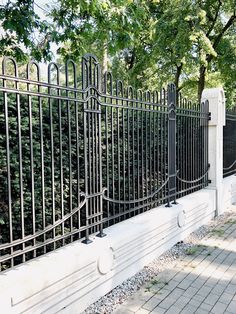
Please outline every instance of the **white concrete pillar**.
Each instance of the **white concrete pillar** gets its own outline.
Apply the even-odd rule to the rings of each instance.
[[[217,216],[223,212],[223,206],[222,202],[223,192],[223,127],[225,124],[225,96],[223,88],[214,88],[210,89],[204,89],[202,96],[202,101],[209,100],[209,111],[211,114],[211,119],[209,122],[209,146],[208,150],[209,154],[209,162],[210,166],[209,173],[209,179],[211,182],[208,187],[208,188],[216,190],[216,214]]]

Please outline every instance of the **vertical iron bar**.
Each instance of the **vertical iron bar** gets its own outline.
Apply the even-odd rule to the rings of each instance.
[[[153,192],[152,189],[152,164],[153,160],[151,156],[152,154],[153,147],[152,146],[152,134],[153,136],[152,127],[152,114],[154,114],[150,111],[153,111],[154,107],[150,105],[149,106],[149,111],[150,109],[149,116],[149,184],[150,190],[149,188],[150,194]],[[151,103],[151,99],[150,94],[149,92],[149,98],[148,96],[149,103]],[[149,202],[151,203],[150,208],[152,207],[152,202],[151,204],[152,198]]]
[[[100,125],[99,120],[101,116],[100,114],[94,113],[95,117],[95,155],[96,179],[96,192],[101,192],[102,188],[101,187],[100,181],[102,174],[100,170],[100,135]],[[97,209],[96,212],[96,214],[102,210],[102,205],[100,202],[101,197],[99,196],[95,198],[96,202],[95,209]],[[95,110],[99,110],[99,105],[97,105],[96,107],[95,105]],[[96,216],[96,221],[101,219],[101,216],[97,217]],[[98,95],[95,96],[98,97]]]
[[[51,88],[49,85],[48,89],[49,105],[50,126],[50,136],[51,156],[51,181],[52,209],[52,225],[56,224],[55,223],[55,190],[54,185],[55,187],[54,172],[54,148],[53,125],[53,107],[52,102],[50,96],[51,92]],[[48,83],[51,84],[51,68],[49,64],[48,69]],[[53,240],[55,237],[55,228],[54,227],[52,232],[53,234]],[[53,244],[55,250],[55,241]]]
[[[206,156],[205,167],[204,172],[206,172],[208,168],[208,161],[209,163],[208,156],[208,123],[209,123],[208,119],[209,113],[208,102],[207,99],[204,103],[205,122],[205,126],[204,130],[205,132],[206,140],[204,148],[206,149],[204,149]],[[208,182],[208,174],[205,178],[204,176],[204,183],[203,187],[207,186]]]
[[[154,163],[154,190],[157,190],[159,185],[158,179],[159,177],[159,159],[158,161],[159,155],[159,116],[158,112],[161,107],[157,107],[160,105],[156,105],[155,110],[153,115],[154,133],[154,157],[153,155]],[[159,100],[158,96],[158,92],[155,92],[154,95],[153,99],[155,100],[154,103],[158,104],[158,99]],[[156,199],[158,199],[160,194],[159,192],[154,198],[154,206],[157,206]]]
[[[170,203],[172,200],[175,205],[176,201],[176,92],[174,84],[169,84],[168,87],[167,93],[168,93],[167,97],[169,113],[168,114],[168,174],[169,178],[168,187],[168,205],[166,206],[171,207]]]
[[[110,177],[109,164],[110,166],[109,157],[109,142],[108,138],[109,124],[109,115],[108,108],[110,108],[106,106],[105,109],[105,125],[106,143],[106,163],[107,171],[106,176],[107,176],[106,180],[107,194],[109,198],[109,187]],[[107,82],[108,74],[106,71],[105,75],[104,88],[104,93],[105,95],[108,93],[107,86]],[[110,212],[110,204],[107,200],[106,204],[107,206],[107,217],[109,220]],[[110,87],[109,92],[111,96],[112,94],[112,86],[111,75],[110,78]],[[104,101],[106,104],[107,99],[108,98],[104,97]]]
[[[130,178],[131,180],[130,173],[130,124],[129,122],[130,118],[129,114],[130,110],[131,109],[127,108],[127,158],[128,156],[127,163],[127,167],[128,173],[127,172],[128,189],[128,199],[130,202]],[[129,101],[127,100],[127,107],[129,107]],[[130,204],[128,204],[128,209],[130,212]],[[128,91],[127,90],[127,99],[128,99],[129,94],[128,96]],[[130,213],[129,212],[129,217],[131,217]]]
[[[79,107],[78,102],[75,102],[75,115],[76,133],[76,163],[77,181],[77,207],[81,206],[80,205],[80,157],[79,159],[80,153],[80,148],[79,141],[80,143],[79,130],[79,115],[78,110],[79,112]],[[78,210],[77,220],[78,219],[77,227],[79,230],[81,226],[80,217],[80,213]],[[75,91],[74,95],[75,99],[77,98],[76,93]]]
[[[98,132],[98,122],[97,115],[95,112],[90,114],[91,120],[92,141],[91,144],[93,152],[91,160],[92,160],[92,167],[90,168],[94,169],[92,172],[92,195],[94,192],[94,194],[98,192],[99,187],[99,183],[98,168],[99,167],[98,162]],[[92,223],[96,223],[98,218],[97,214],[99,210],[100,203],[98,198],[97,196],[90,199],[91,205],[91,214],[95,216],[92,220]],[[95,99],[93,99],[92,102],[92,109],[96,110],[96,106]],[[92,227],[93,233],[98,231],[96,226]],[[96,97],[95,94],[95,90],[93,96]]]
[[[142,182],[141,180],[142,197],[144,197],[144,162],[143,158],[145,157],[143,157],[144,145],[144,141],[143,137],[144,133],[144,126],[143,128],[144,120],[144,112],[142,109],[141,114],[141,151],[142,149],[141,154],[141,178]],[[143,108],[143,102],[141,102],[141,108]],[[144,207],[142,207],[142,212],[144,209]],[[144,107],[145,109],[145,104]],[[143,202],[142,203],[143,205]]]
[[[197,167],[198,167],[197,152],[196,147],[197,149],[197,128],[198,118],[197,105],[195,102],[193,105],[194,112],[195,111],[194,115],[195,115],[194,119],[193,128],[193,154],[194,158],[193,175],[193,179],[198,178]],[[196,190],[195,185],[194,183],[193,192],[197,191]]]
[[[139,126],[140,128],[139,116],[140,114],[138,109],[137,112],[137,126],[136,124],[137,130],[137,197],[139,200],[140,196],[140,164],[139,166],[140,162],[140,139]],[[136,95],[136,99],[139,100],[138,93],[137,91]],[[137,102],[136,105],[137,109],[139,106],[139,102]],[[139,209],[138,214],[140,211]]]
[[[41,203],[42,209],[42,228],[44,231],[46,226],[45,209],[45,189],[44,170],[44,148],[43,129],[43,121],[42,104],[42,100],[40,96],[38,97],[39,107],[39,114],[40,134],[40,153],[41,173],[41,197],[42,199]],[[43,237],[43,241],[45,244],[46,240],[46,235],[44,232]],[[38,85],[38,90],[39,94],[41,90],[41,86],[39,85]],[[44,253],[46,253],[46,247],[44,244],[43,249]]]
[[[86,97],[88,93],[88,92],[85,91],[89,84],[88,71],[88,66],[86,62],[88,60],[84,57],[82,60],[82,89],[83,107],[84,111],[83,113],[84,141],[84,171],[85,189],[85,193],[86,197],[88,193],[88,163],[87,146],[89,145],[88,140],[90,136],[89,127],[87,130],[87,114],[86,109],[88,109],[88,102],[85,102]],[[86,200],[86,209],[85,213],[86,217],[85,216],[86,222],[86,229],[85,240],[82,241],[82,243],[88,244],[92,242],[89,238],[89,218],[88,220],[89,213],[88,204],[88,200]]]
[[[69,209],[70,213],[71,213],[73,209],[72,206],[72,168],[71,149],[71,114],[70,105],[70,101],[67,100],[66,104],[67,106],[67,110],[68,128],[68,145],[69,163]],[[70,222],[70,230],[72,233],[73,229],[73,218],[71,215]],[[68,90],[66,90],[66,95],[68,98]],[[59,104],[57,105],[61,106],[61,103],[59,99]],[[66,84],[68,88],[68,78]],[[73,236],[71,236],[71,241],[73,241]],[[59,88],[58,90],[58,94],[60,92]]]
[[[160,162],[159,164],[160,158],[160,154],[161,150],[160,147],[161,143],[160,138],[160,115],[159,111],[162,110],[161,101],[162,101],[161,94],[157,92],[157,103],[159,102],[161,107],[157,108],[156,117],[156,126],[157,124],[156,131],[157,129],[156,134],[156,186],[158,189],[160,181],[160,179],[159,181],[160,175]],[[157,194],[156,199],[156,206],[158,206],[159,202],[157,201],[161,198],[163,191],[163,189]]]
[[[151,157],[153,161],[152,170],[153,181],[152,190],[151,192],[156,191],[156,174],[155,176],[156,170],[156,125],[155,120],[157,107],[156,106],[155,92],[153,92],[153,94],[152,101],[154,105],[153,106],[153,113],[152,117],[153,129],[153,142],[152,153],[152,157]],[[155,198],[153,198],[152,201],[152,207],[155,207]]]
[[[160,143],[159,152],[159,165],[160,181],[160,185],[164,184],[163,183],[163,175],[164,177],[163,169],[164,159],[163,161],[163,156],[164,150],[163,152],[164,141],[164,137],[163,128],[164,130],[163,123],[163,119],[165,116],[165,114],[160,113],[159,118],[160,129],[159,134]],[[165,109],[165,90],[163,89],[161,89],[160,94],[161,109],[164,113]],[[166,195],[165,194],[165,189],[160,190],[161,200],[162,198],[163,200]]]
[[[115,197],[115,185],[114,170],[115,172],[114,163],[114,132],[113,113],[113,108],[111,105],[111,151],[112,167],[112,194],[113,200]],[[113,202],[112,207],[112,214],[114,217],[115,213],[115,205]]]
[[[136,198],[135,191],[135,161],[136,163],[135,156],[135,124],[134,109],[132,109],[132,176],[133,180],[132,185],[133,192],[132,196],[134,200]],[[133,91],[132,89],[131,98],[133,101],[134,96]],[[134,103],[132,102],[132,107],[134,107]],[[134,204],[133,206],[135,206]]]
[[[188,150],[188,129],[187,127],[188,123],[188,119],[187,102],[185,97],[183,104],[185,109],[185,127],[184,134],[185,150],[185,165],[184,169],[185,175],[186,180],[188,180],[188,171],[187,166]],[[187,183],[185,183],[184,186],[185,190],[187,187]],[[183,196],[186,195],[187,192],[185,192],[184,191]]]
[[[181,109],[182,118],[181,116],[182,131],[182,135],[181,144],[182,148],[181,163],[181,171],[180,176],[181,178],[185,178],[185,169],[186,157],[185,140],[186,133],[185,132],[185,116],[186,112],[184,109],[184,105],[183,100],[181,95],[180,101]],[[185,190],[184,189],[185,185],[182,181],[181,183],[181,191]],[[181,197],[183,196],[183,193],[181,192],[180,198]]]
[[[123,199],[126,200],[126,186],[125,182],[126,176],[125,169],[126,171],[125,153],[125,110],[126,109],[122,108],[122,130],[123,134],[122,141],[123,148],[122,153],[123,161],[122,159],[123,167]],[[125,211],[126,207],[125,203],[123,206],[123,211]],[[124,104],[122,100],[122,105]]]
[[[167,128],[166,121],[168,118],[168,108],[166,108],[167,104],[167,92],[164,88],[163,91],[163,102],[164,110],[162,111],[166,112],[167,110],[167,114],[161,114],[161,131],[162,129],[161,136],[162,143],[161,148],[162,151],[161,156],[161,168],[162,184],[164,183],[166,175],[166,164],[168,168],[167,171],[169,171],[168,162],[168,160],[166,160],[166,146],[168,147],[169,142],[167,137],[166,136],[166,132],[168,137],[168,135],[169,133]],[[163,189],[163,197],[167,197],[169,193],[166,189]]]
[[[97,185],[98,176],[97,173],[97,142],[97,137],[96,133],[97,131],[96,122],[97,124],[96,118],[96,114],[94,113],[89,113],[91,126],[91,133],[92,137],[91,144],[91,155],[92,153],[91,160],[91,169],[92,169],[90,177],[91,188],[90,193],[94,195],[97,191],[98,186]],[[96,207],[97,207],[96,201],[97,197],[94,197],[89,200],[90,204],[90,215],[94,215],[97,209]],[[95,104],[94,99],[90,99],[91,106],[90,104],[90,109],[95,109]],[[95,219],[95,217],[92,219],[94,223]],[[93,231],[94,233],[94,229],[93,227]]]
[[[196,152],[196,177],[200,177],[199,164],[199,150],[200,152],[199,134],[200,126],[201,116],[199,112],[199,106],[197,102],[196,105],[197,116],[196,127],[196,149],[197,147]]]
[[[64,183],[63,164],[63,154],[62,135],[62,104],[60,100],[58,100],[58,106],[59,132],[59,147],[60,153],[59,151],[60,169],[60,189],[61,209],[61,218],[63,218],[65,213],[64,212]],[[61,226],[62,235],[64,236],[65,226],[64,221]],[[68,78],[67,67],[66,68],[66,74],[65,72],[66,78],[66,87],[68,83]],[[63,238],[62,243],[63,241],[63,245],[65,245],[65,238]],[[68,92],[66,89],[66,95],[68,98]]]
[[[22,237],[23,240],[25,236],[24,216],[24,197],[23,192],[24,194],[23,187],[23,174],[22,155],[22,147],[21,128],[21,115],[20,97],[18,85],[18,84],[17,80],[15,83],[16,89],[18,92],[16,95],[17,116],[17,122],[18,140],[19,160],[19,173],[20,193],[20,199],[21,217]],[[23,257],[23,262],[25,262],[25,254],[23,254],[22,259]],[[25,248],[25,243],[23,243],[22,245],[23,251]],[[16,78],[18,78],[18,72],[16,69]]]
[[[185,110],[184,112],[183,106],[182,97],[180,93],[179,102],[181,117],[181,154],[180,158],[181,162],[181,166],[179,174],[180,178],[185,178],[184,175],[184,160],[185,156],[184,151],[184,116]],[[182,197],[183,186],[183,182],[180,182],[180,188],[181,194],[180,192],[179,197]]]
[[[13,239],[13,235],[12,216],[12,199],[11,194],[12,196],[11,187],[11,176],[10,155],[10,147],[9,142],[10,144],[9,135],[9,127],[8,106],[8,99],[7,92],[4,92],[4,111],[5,119],[6,139],[6,150],[7,170],[7,176],[8,196],[8,205],[9,225],[9,242],[12,243]],[[3,87],[5,88],[7,87],[5,78],[4,80],[3,78]],[[11,263],[11,268],[12,266],[13,268],[14,264],[13,258],[10,259]],[[3,61],[3,76],[5,73],[5,65]],[[13,247],[10,248],[11,255],[12,257],[13,251]]]
[[[98,158],[97,163],[98,161],[98,176],[99,184],[98,191],[102,193],[103,188],[102,183],[103,185],[102,174],[102,146],[101,122],[101,114],[98,114]],[[101,216],[99,216],[100,222],[99,234],[96,236],[100,237],[104,237],[106,235],[103,231],[103,196],[101,195],[97,197],[99,197],[100,205],[99,203],[100,207],[99,208]],[[100,92],[100,86],[101,88],[100,81],[100,68],[97,68],[97,84],[98,92]],[[100,105],[98,102],[97,109],[99,109],[100,107],[101,111]],[[97,96],[99,101],[99,93]]]
[[[207,136],[206,143],[206,152],[207,158],[206,156],[207,164],[207,170],[209,166],[210,168],[209,161],[209,154],[208,150],[209,142],[209,122],[210,118],[209,107],[209,102],[210,101],[206,100],[206,111],[207,115],[206,120],[206,138]],[[207,172],[206,181],[206,186],[207,186],[209,182],[208,181],[208,174]]]
[[[193,178],[193,162],[194,162],[192,146],[193,146],[193,117],[191,115],[191,110],[190,112],[190,135],[189,139],[190,143],[190,179],[192,182]],[[188,193],[192,193],[192,191],[193,183],[191,183],[189,187],[190,189]],[[189,109],[192,110],[192,104],[190,100],[189,103]],[[194,116],[194,113],[193,114]]]
[[[148,188],[148,113],[149,112],[145,111],[145,177],[146,191],[146,195],[147,197],[149,193]],[[148,102],[148,94],[146,91],[145,97],[145,101]],[[146,104],[144,105],[145,109],[148,109],[148,105]],[[148,209],[147,204],[145,207],[145,212]],[[146,205],[148,202],[149,201],[146,201]]]
[[[118,200],[120,200],[121,185],[120,184],[120,133],[119,116],[119,108],[115,109],[117,110],[117,162],[118,180]],[[117,81],[116,84],[116,97],[117,95],[116,104],[117,106],[118,104],[119,88],[118,83],[119,85],[119,81]],[[121,83],[120,84],[121,89],[120,94],[123,99],[123,88],[123,87]],[[120,215],[120,203],[118,206],[118,212]],[[119,215],[119,222],[121,217]],[[123,100],[122,101],[122,106],[123,104]]]
[[[34,161],[33,142],[33,130],[32,123],[33,125],[32,116],[32,99],[30,95],[28,95],[28,100],[29,120],[29,127],[30,147],[30,155],[31,181],[31,197],[32,217],[32,232],[34,236],[35,234],[35,221],[36,223],[35,216],[35,200],[34,181]],[[30,84],[27,84],[27,91],[30,91]],[[33,253],[33,257],[36,257],[36,250],[34,250]],[[35,237],[33,240],[33,244],[35,247],[36,242]],[[29,75],[27,75],[28,80],[29,79]]]

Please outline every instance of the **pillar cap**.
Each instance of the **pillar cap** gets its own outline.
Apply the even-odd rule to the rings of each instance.
[[[221,87],[217,88],[214,88],[206,89],[205,88],[202,94],[202,98],[201,101],[203,102],[207,100],[208,100],[209,104],[209,110],[211,113],[211,121],[209,121],[209,125],[211,126],[215,125],[225,125],[225,96],[224,89]]]

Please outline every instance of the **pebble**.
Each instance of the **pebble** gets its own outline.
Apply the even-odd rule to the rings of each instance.
[[[154,260],[140,271],[130,278],[124,281],[123,283],[112,290],[109,293],[102,297],[96,302],[90,305],[82,314],[109,314],[113,312],[117,306],[121,304],[144,285],[173,263],[177,258],[186,256],[186,250],[195,245],[213,229],[217,226],[227,221],[233,212],[229,210],[229,212],[223,214],[212,220],[206,225],[202,226],[192,233],[183,241],[179,242],[169,250]]]

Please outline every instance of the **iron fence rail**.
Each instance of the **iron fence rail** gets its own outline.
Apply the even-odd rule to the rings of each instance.
[[[236,108],[229,110],[226,111],[226,124],[223,129],[223,176],[226,177],[232,175],[236,173]]]
[[[173,205],[177,198],[205,187],[208,183],[208,103],[192,104],[180,96],[176,99],[175,85],[171,84],[160,92],[136,91],[131,87],[125,88],[122,82],[113,80],[112,74],[108,72],[102,77],[99,63],[95,56],[88,54],[83,57],[80,70],[71,59],[66,63],[63,76],[58,65],[54,63],[49,63],[47,83],[42,81],[38,64],[33,61],[27,65],[25,78],[19,75],[16,62],[10,58],[4,58],[0,78],[0,269],[4,270],[82,238],[84,243],[91,242],[89,235],[95,233],[101,237],[105,236],[103,228],[148,210],[162,204]]]

